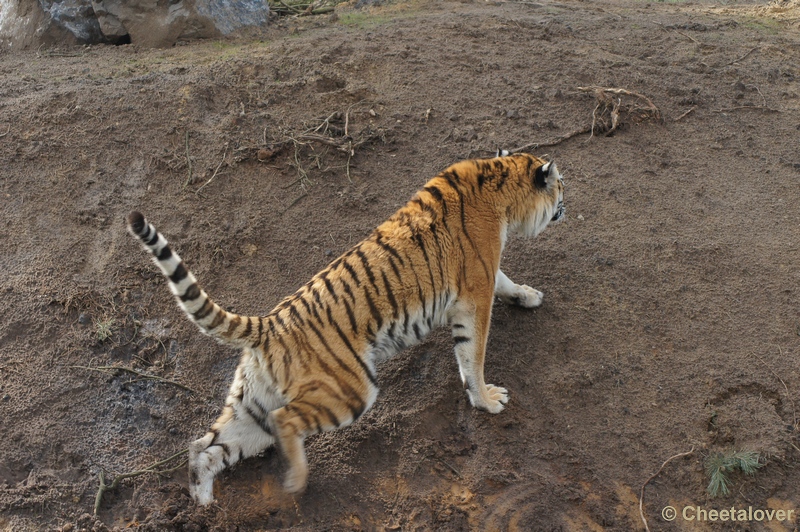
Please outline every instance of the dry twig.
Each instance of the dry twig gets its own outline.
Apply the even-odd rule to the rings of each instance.
[[[183,187],[184,190],[192,181],[192,166],[189,147],[189,133],[188,128],[185,133],[185,147],[187,163],[188,171],[188,176],[186,181]]]
[[[669,27],[659,23],[657,24],[662,27],[665,31],[667,31],[671,30],[689,39],[695,43],[696,44],[703,44],[698,40],[696,39],[691,36],[680,31],[673,27]]]
[[[217,176],[220,169],[224,163],[227,153],[228,144],[226,142],[225,146],[223,156],[221,161],[212,174],[211,178],[198,188],[194,193],[197,194],[206,186],[211,183],[216,176]]]
[[[729,66],[734,64],[745,59],[747,57],[753,52],[759,49],[759,47],[754,47],[746,53],[740,57],[730,62],[723,66]]]
[[[529,150],[537,149],[540,147],[547,147],[554,146],[571,138],[583,134],[593,131],[591,127],[586,127],[584,128],[577,129],[565,135],[561,136],[549,141],[538,143],[531,143],[509,150],[509,153],[517,153]]]
[[[101,372],[111,374],[117,371],[124,371],[141,377],[145,380],[153,380],[176,386],[197,395],[201,395],[199,392],[187,386],[175,381],[154,375],[141,372],[137,370],[121,366],[94,366],[96,367],[74,365],[69,367]]]
[[[178,464],[178,465],[166,470],[159,470],[157,468],[168,463],[178,457],[188,453],[188,449],[179,452],[165,459],[155,463],[143,469],[122,474],[116,475],[110,485],[105,483],[105,474],[102,468],[99,474],[100,485],[95,499],[94,510],[94,515],[97,515],[101,504],[103,495],[106,491],[116,489],[122,480],[139,476],[149,473],[154,473],[160,475],[170,473],[182,467],[186,463],[186,459]]]
[[[697,107],[695,106],[686,111],[674,120],[675,122],[679,121],[694,111]]]
[[[694,445],[690,451],[677,454],[670,457],[666,460],[664,462],[656,473],[649,477],[642,486],[640,491],[639,508],[640,515],[646,531],[650,532],[649,526],[645,517],[643,509],[644,493],[645,488],[653,479],[657,477],[668,463],[673,460],[682,457],[690,455],[694,452]]]

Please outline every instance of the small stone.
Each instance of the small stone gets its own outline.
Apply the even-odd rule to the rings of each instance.
[[[258,150],[257,155],[257,159],[260,161],[265,161],[271,158],[275,153],[273,150],[263,148]]]
[[[580,213],[577,217],[578,220],[580,221],[584,221],[585,219],[583,215],[581,214]]]
[[[2,400],[5,402],[9,401],[11,398],[12,397],[8,394],[4,394],[6,395],[3,395]]]
[[[79,316],[78,321],[80,324],[84,325],[88,324],[91,320],[90,316],[89,315],[85,313],[81,313]]]

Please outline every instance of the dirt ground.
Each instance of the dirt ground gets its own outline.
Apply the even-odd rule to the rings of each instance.
[[[800,495],[800,8],[796,2],[775,4],[546,0],[534,2],[396,2],[372,8],[340,7],[334,15],[279,20],[262,34],[246,40],[192,43],[165,50],[104,46],[0,54],[0,415],[0,530],[271,530],[641,530],[639,491],[665,460],[677,454],[646,487],[643,512],[652,530],[797,530]],[[460,384],[449,333],[442,330],[379,368],[381,394],[372,410],[351,427],[309,439],[310,482],[304,495],[288,498],[279,489],[285,467],[275,450],[246,461],[217,477],[216,505],[199,509],[190,501],[182,456],[160,466],[171,473],[132,476],[105,492],[93,516],[102,471],[106,481],[171,457],[204,432],[220,410],[238,355],[199,334],[177,308],[161,276],[123,226],[128,211],[139,209],[170,239],[214,299],[236,312],[264,313],[403,204],[425,181],[456,160],[537,144],[555,144],[529,150],[556,160],[565,178],[567,219],[533,240],[510,239],[502,264],[511,278],[545,291],[545,305],[531,312],[496,304],[488,350],[487,380],[510,389],[509,407],[496,417],[471,408]],[[611,136],[579,134],[556,144],[558,138],[591,126],[597,100],[587,86],[622,88],[648,97],[664,120],[629,113]],[[730,495],[713,498],[706,492],[708,458],[737,449],[760,452],[762,467],[752,476],[730,472]],[[710,509],[795,510],[792,520],[686,522],[681,510]],[[661,513],[668,504],[680,513],[671,523]],[[616,95],[627,108],[644,100]]]

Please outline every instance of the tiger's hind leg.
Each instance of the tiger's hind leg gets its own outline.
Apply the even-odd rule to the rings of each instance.
[[[227,405],[223,412],[206,435],[190,444],[189,451],[190,494],[199,505],[207,505],[213,501],[213,479],[218,473],[243,459],[256,455],[273,444],[275,440],[266,424],[263,425],[248,412],[251,411],[257,416],[261,415],[239,404],[239,409]]]
[[[223,411],[206,435],[190,444],[189,453],[190,494],[199,505],[207,505],[213,501],[213,478],[220,472],[241,460],[256,455],[275,443],[275,439],[268,421],[270,411],[280,406],[278,397],[267,389],[262,383],[248,382],[243,378],[243,363],[238,369]],[[247,355],[243,360],[247,363]]]
[[[493,296],[491,292],[485,297],[471,301],[460,300],[455,303],[448,316],[454,341],[454,347],[462,381],[473,406],[491,413],[498,413],[503,410],[505,404],[508,400],[507,389],[485,383],[484,370],[485,352],[491,315],[492,300]]]
[[[304,448],[304,441],[307,436],[321,432],[330,431],[350,424],[372,405],[377,395],[377,388],[365,379],[360,382],[325,382],[318,380],[313,382],[314,389],[297,397],[285,406],[270,413],[269,422],[274,429],[275,436],[279,447],[288,464],[284,485],[285,490],[290,493],[297,493],[305,488],[308,476],[308,466]],[[365,396],[355,390],[360,390],[367,391]]]
[[[499,268],[496,275],[495,294],[499,299],[505,303],[528,308],[534,308],[540,306],[543,300],[543,292],[526,285],[517,285],[506,276]]]

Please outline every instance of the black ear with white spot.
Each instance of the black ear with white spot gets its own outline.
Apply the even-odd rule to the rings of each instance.
[[[548,183],[548,179],[550,176],[552,165],[551,161],[538,167],[535,172],[534,180],[534,184],[536,188],[543,189],[547,187]]]
[[[497,148],[496,152],[495,157],[504,157],[510,155],[510,154],[509,150]]]

